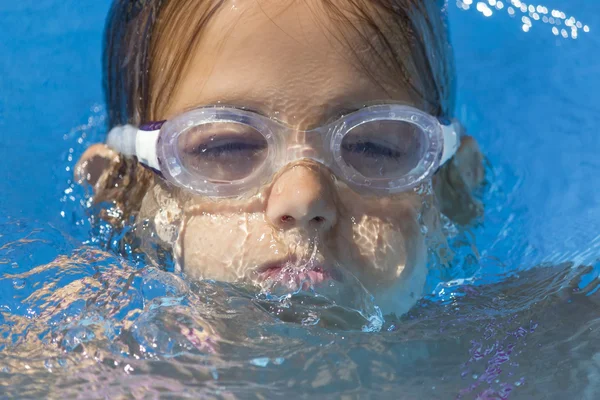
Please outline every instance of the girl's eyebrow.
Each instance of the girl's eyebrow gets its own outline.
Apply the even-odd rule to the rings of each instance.
[[[363,104],[362,106],[352,107],[338,108],[335,113],[332,114],[328,117],[324,118],[322,125],[327,125],[336,121],[342,118],[347,115],[351,114],[365,107]]]
[[[240,106],[233,102],[217,101],[219,102],[208,102],[200,104],[189,106],[184,108],[176,114],[182,114],[196,109],[210,107],[224,107],[238,109],[251,112],[258,114],[262,116],[268,117],[268,115],[257,108],[254,108],[246,106]]]
[[[319,121],[317,126],[325,126],[334,122],[347,115],[351,114],[369,106],[388,103],[414,105],[410,101],[402,100],[393,100],[389,98],[373,99],[358,101],[350,101],[351,93],[346,95],[333,97],[319,107],[318,116]],[[227,99],[227,97],[208,99],[204,102],[196,102],[180,111],[177,114],[190,111],[194,109],[205,107],[229,107],[251,112],[267,118],[272,118],[285,121],[285,115],[282,113],[278,113],[277,109],[268,106],[262,102],[255,99],[242,99],[237,97]]]
[[[189,106],[180,111],[181,114],[196,109],[206,107],[228,107],[247,111],[269,118],[273,118],[275,115],[268,115],[271,113],[266,112],[258,107],[253,107],[245,105],[241,106],[239,102],[227,101],[220,101],[216,102],[209,102],[201,104]],[[339,119],[362,109],[371,104],[364,104],[357,106],[350,106],[336,109],[335,112],[328,115],[324,115],[324,119],[321,125],[326,125]]]
[[[345,116],[353,113],[360,110],[365,107],[364,104],[363,106],[351,107],[342,108],[337,110],[336,114],[335,114],[330,118],[334,120],[341,118]]]
[[[335,112],[331,114],[331,116],[326,118],[324,124],[328,124],[348,115],[361,110],[364,108],[375,105],[387,104],[391,103],[396,104],[400,104],[413,105],[409,102],[387,99],[382,99],[377,101],[366,101],[359,103],[355,103],[358,105],[354,105],[345,107],[337,108]]]

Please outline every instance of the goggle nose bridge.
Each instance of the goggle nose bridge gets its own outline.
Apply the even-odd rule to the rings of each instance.
[[[310,159],[329,167],[333,164],[333,148],[331,148],[331,134],[333,130],[329,126],[317,128],[312,130],[297,130],[287,127],[281,127],[276,134],[278,137],[278,141],[280,159],[278,163],[280,167],[301,159]]]

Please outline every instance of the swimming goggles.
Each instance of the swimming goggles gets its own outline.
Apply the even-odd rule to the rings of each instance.
[[[458,122],[443,125],[434,117],[410,106],[394,104],[385,104],[366,107],[342,117],[333,123],[308,131],[298,131],[275,120],[247,110],[221,106],[202,107],[184,113],[171,120],[147,124],[139,128],[129,125],[115,127],[109,132],[107,145],[123,154],[136,156],[141,163],[159,172],[169,182],[202,195],[220,197],[236,196],[267,183],[281,167],[300,159],[311,159],[328,167],[339,178],[355,189],[388,194],[406,191],[429,179],[436,170],[455,154],[460,142]]]

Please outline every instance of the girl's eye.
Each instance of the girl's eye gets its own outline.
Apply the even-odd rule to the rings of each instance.
[[[234,181],[246,178],[256,171],[263,165],[268,153],[268,143],[264,136],[253,128],[245,124],[225,122],[223,123],[212,123],[201,125],[181,134],[178,140],[180,162],[185,169],[208,180],[215,182],[225,182]]]
[[[417,126],[408,122],[392,120],[378,120],[364,123],[350,130],[343,138],[341,144],[341,154],[345,163],[367,178],[380,179],[394,179],[404,176],[414,170],[420,163],[425,147],[425,136],[422,130]]]
[[[404,156],[405,154],[402,150],[386,145],[368,141],[360,141],[353,143],[343,143],[342,147],[343,151],[358,154],[366,157],[377,158],[383,157],[384,158],[398,159]]]
[[[206,142],[200,143],[187,150],[186,148],[186,152],[193,154],[198,157],[209,159],[216,161],[220,158],[229,157],[253,157],[257,153],[266,150],[267,145],[266,141],[255,141],[231,138],[226,138],[212,137]]]

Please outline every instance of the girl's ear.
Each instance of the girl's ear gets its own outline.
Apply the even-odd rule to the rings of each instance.
[[[104,202],[111,202],[121,210],[125,218],[138,211],[142,200],[152,181],[153,177],[152,173],[139,165],[135,159],[123,156],[103,144],[94,144],[85,151],[76,165],[74,172],[76,182],[85,186],[91,186],[93,193],[93,202],[96,204]]]
[[[461,144],[454,158],[453,162],[464,182],[470,190],[473,190],[480,186],[483,182],[485,175],[483,160],[483,156],[477,141],[471,136],[464,136],[461,141]]]
[[[482,184],[484,177],[483,157],[477,142],[472,136],[463,136],[458,150],[453,159],[441,168],[434,177],[434,188],[442,212],[451,219],[460,224],[467,224],[482,214],[483,208],[482,203],[473,196],[473,191]]]
[[[105,145],[103,144],[94,144],[87,149],[80,158],[75,167],[74,173],[76,182],[80,184],[86,183],[92,186],[95,193],[101,188],[96,186],[106,171],[108,171],[115,164],[120,163],[119,154]]]

